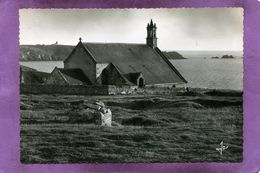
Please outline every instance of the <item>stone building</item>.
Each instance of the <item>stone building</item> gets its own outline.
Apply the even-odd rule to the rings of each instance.
[[[45,82],[49,77],[49,73],[42,72],[38,71],[35,69],[21,65],[20,66],[20,84],[32,85],[35,84],[44,84]]]
[[[70,54],[64,62],[64,67],[66,70],[71,69],[81,69],[88,79],[89,84],[102,85],[127,85],[143,87],[143,86],[167,84],[173,85],[186,83],[188,83],[157,46],[156,25],[152,20],[147,26],[147,33],[146,44],[113,43],[86,43],[82,42],[80,37],[79,43],[74,48]]]

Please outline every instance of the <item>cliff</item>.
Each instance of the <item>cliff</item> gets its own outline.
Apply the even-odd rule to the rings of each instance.
[[[173,51],[163,51],[163,54],[169,59],[187,59],[183,57],[180,53]]]
[[[71,52],[74,46],[63,45],[59,45],[55,44],[53,45],[20,45],[20,61],[57,61],[66,59]]]

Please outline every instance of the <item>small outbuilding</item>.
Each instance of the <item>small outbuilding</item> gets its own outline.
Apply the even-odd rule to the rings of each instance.
[[[35,69],[21,65],[20,66],[20,84],[33,85],[45,84],[43,83],[46,81],[50,74],[48,73],[38,71]]]
[[[89,79],[86,76],[81,69],[68,69],[58,68],[56,66],[49,76],[45,83],[45,84],[56,85],[91,85],[91,83]]]

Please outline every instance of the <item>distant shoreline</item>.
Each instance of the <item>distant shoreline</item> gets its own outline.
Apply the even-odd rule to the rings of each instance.
[[[204,57],[199,57],[195,58],[197,57],[192,58],[188,57],[190,58],[179,58],[173,59],[175,58],[170,58],[167,60],[184,60],[199,59],[208,59],[217,60],[215,59],[220,60],[224,60],[229,59],[227,60],[234,59],[243,59],[243,57],[226,58],[220,58]],[[61,61],[63,62],[64,60],[19,60],[19,62],[61,62]]]
[[[38,44],[34,45],[20,45],[20,61],[64,61],[69,55],[72,51],[75,46],[71,45],[62,45],[58,44],[50,45],[45,45]],[[235,57],[235,58],[239,57],[243,57],[243,51],[206,51],[174,50],[162,50],[162,51],[166,57],[170,60],[182,59],[199,58],[201,58],[222,57],[224,55],[231,55]]]

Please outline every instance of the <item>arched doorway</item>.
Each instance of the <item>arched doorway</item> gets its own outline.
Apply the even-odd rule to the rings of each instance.
[[[143,87],[144,85],[144,79],[141,77],[140,76],[138,83],[138,87]]]
[[[107,69],[104,69],[102,73],[102,85],[108,85],[109,84],[109,80],[108,79],[109,75]]]

